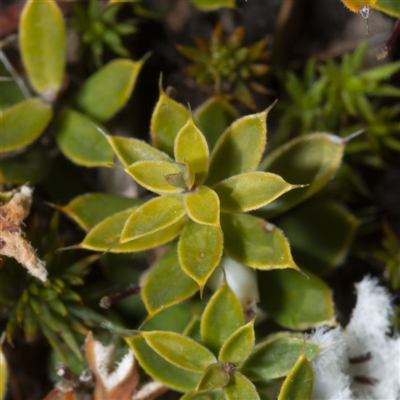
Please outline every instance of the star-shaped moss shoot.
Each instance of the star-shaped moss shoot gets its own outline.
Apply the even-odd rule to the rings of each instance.
[[[187,74],[191,77],[195,79],[198,84],[208,87],[223,96],[229,97],[233,97],[250,108],[255,109],[255,103],[252,95],[252,91],[264,94],[268,92],[267,88],[257,82],[257,78],[264,75],[268,72],[269,68],[265,63],[268,53],[265,49],[267,41],[263,39],[248,46],[244,46],[243,42],[245,31],[243,27],[239,27],[234,30],[230,36],[225,38],[223,33],[222,24],[218,23],[213,32],[212,36],[208,42],[198,37],[193,38],[197,47],[192,47],[180,45],[177,46],[178,51],[193,62],[187,69]]]
[[[303,354],[304,363],[308,363],[317,353],[319,346],[305,341],[301,335],[282,332],[271,335],[255,346],[254,318],[245,325],[243,310],[240,302],[225,280],[208,302],[198,325],[189,323],[183,334],[166,331],[140,331],[137,335],[126,338],[141,366],[151,377],[173,389],[187,393],[180,400],[200,398],[210,398],[219,400],[232,399],[260,400],[259,392],[254,383],[290,376],[295,376],[298,357]],[[293,398],[284,395],[281,400]],[[293,390],[289,382],[287,391]],[[312,388],[312,375],[309,382]]]

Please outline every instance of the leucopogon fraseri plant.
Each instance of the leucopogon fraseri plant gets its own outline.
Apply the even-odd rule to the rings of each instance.
[[[306,200],[317,192],[331,179],[341,162],[346,140],[327,133],[319,133],[303,136],[288,143],[263,157],[267,134],[266,119],[269,110],[239,118],[235,110],[223,100],[217,97],[209,99],[192,113],[172,99],[161,88],[160,97],[152,116],[151,127],[152,146],[140,140],[98,133],[96,140],[101,141],[115,152],[125,171],[138,183],[158,196],[147,201],[97,193],[79,196],[60,209],[75,220],[88,233],[81,243],[72,247],[105,252],[136,252],[150,249],[171,242],[170,248],[151,268],[142,279],[141,295],[150,318],[166,308],[191,297],[199,290],[203,292],[205,285],[219,264],[234,264],[250,278],[242,282],[253,282],[245,293],[227,276],[229,283],[235,287],[249,318],[255,313],[258,300],[257,281],[262,290],[260,295],[261,307],[282,325],[294,329],[306,329],[320,324],[334,322],[333,303],[329,288],[314,272],[321,275],[338,265],[346,254],[357,222],[344,208],[335,202],[317,201],[310,203]],[[293,248],[308,279],[300,273],[291,253],[289,242],[277,225],[284,226],[294,244]],[[312,288],[306,301],[299,302],[298,295],[308,288]],[[270,297],[282,296],[287,299],[277,308]],[[96,146],[92,147],[86,157],[95,158]],[[301,202],[305,203],[288,214],[282,214]],[[334,227],[327,236],[325,224],[331,225],[335,221]],[[308,232],[296,241],[299,229]],[[320,305],[309,307],[311,303]]]
[[[133,350],[141,365],[152,378],[163,383],[169,387],[185,393],[180,400],[198,399],[229,400],[237,399],[260,400],[260,395],[265,395],[262,383],[279,379],[288,376],[282,387],[279,399],[290,399],[291,393],[301,387],[305,394],[312,386],[312,372],[309,362],[317,353],[319,346],[304,340],[304,335],[286,332],[272,334],[255,345],[254,318],[245,325],[245,316],[239,300],[225,280],[208,302],[198,324],[191,324],[181,333],[158,330],[149,331],[141,330],[135,336],[125,338]],[[299,372],[299,364],[308,371],[309,382],[302,382]]]

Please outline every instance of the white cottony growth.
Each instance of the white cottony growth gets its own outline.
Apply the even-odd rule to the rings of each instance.
[[[346,351],[347,351],[345,340],[343,340],[343,333],[340,328],[331,329],[326,327],[319,327],[314,333],[310,341],[320,346],[320,350],[312,361],[312,365],[314,373],[313,399],[324,400],[347,400],[353,398],[351,393],[350,384],[350,378],[346,373],[346,369],[348,364]]]
[[[97,370],[107,391],[111,391],[112,388],[116,386],[125,379],[130,372],[134,361],[134,355],[131,349],[127,354],[126,353],[121,361],[111,373],[109,363],[112,356],[114,349],[114,345],[104,346],[98,341],[94,341],[94,349],[95,361],[97,366]]]
[[[389,293],[383,288],[379,286],[377,280],[367,277],[356,286],[358,298],[349,323],[345,329],[339,328],[331,329],[322,327],[317,329],[313,334],[310,340],[322,347],[311,363],[315,376],[312,400],[400,400],[400,337],[390,337],[390,324],[389,319],[393,312]]]

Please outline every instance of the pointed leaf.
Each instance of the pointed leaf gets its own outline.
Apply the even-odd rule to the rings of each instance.
[[[242,308],[240,302],[234,293],[225,281],[214,294],[208,303],[203,313],[201,324],[201,335],[203,344],[217,355],[221,347],[230,336],[244,324],[244,317]]]
[[[303,270],[306,276],[292,270],[274,270],[276,271],[263,272],[259,272],[260,301],[260,307],[281,325],[291,329],[307,329],[322,325],[334,325],[335,321],[334,306],[331,292],[328,286],[319,278],[309,271]]]
[[[160,96],[153,113],[151,123],[151,134],[153,145],[171,155],[174,153],[174,142],[178,133],[186,123],[188,118],[188,113],[187,109],[167,96],[163,89],[160,87]]]
[[[127,101],[131,94],[139,73],[146,58],[136,62],[127,59],[120,59],[114,60],[99,70],[88,79],[80,89],[76,96],[75,101],[78,108],[83,112],[100,121],[104,121],[112,117]]]
[[[121,233],[127,221],[136,210],[138,208],[133,208],[116,214],[107,218],[93,228],[87,235],[79,247],[86,249],[98,251],[109,251],[114,253],[135,252],[144,250],[164,244],[170,241],[180,234],[187,219],[183,218],[166,228],[149,235],[118,245]]]
[[[212,150],[219,138],[228,127],[230,125],[238,118],[238,113],[230,104],[217,97],[213,97],[201,105],[194,113],[194,117],[198,127],[205,137],[207,141],[209,149]]]
[[[236,121],[225,131],[216,144],[211,154],[209,170],[206,181],[207,185],[211,186],[220,181],[229,177],[242,173],[251,172],[255,170],[259,163],[266,143],[266,120],[269,109],[261,113],[255,114],[240,118]]]
[[[192,117],[190,116],[186,124],[184,125],[175,138],[174,147],[175,160],[180,163],[187,161],[190,165],[195,175],[195,186],[200,185],[204,180],[207,172],[209,152],[207,142],[205,138],[193,121]]]
[[[185,214],[185,210],[182,198],[180,195],[167,195],[155,198],[149,201],[137,209],[128,219],[121,234],[121,243],[125,243],[128,241],[152,234],[173,224],[182,218]]]
[[[211,390],[218,388],[221,388],[227,385],[230,379],[230,374],[224,369],[224,365],[221,363],[216,363],[208,366],[204,372],[196,388],[196,392],[203,392]]]
[[[311,365],[304,354],[301,355],[290,373],[285,380],[283,384],[279,395],[278,400],[311,400],[312,396],[313,387],[314,375]]]
[[[259,169],[280,175],[283,179],[292,184],[309,185],[307,186],[285,194],[273,202],[263,208],[263,216],[270,216],[279,214],[318,192],[334,175],[340,165],[344,151],[345,143],[343,139],[333,135],[322,133],[318,133],[299,137],[278,148],[266,156],[260,164]]]
[[[146,279],[141,292],[142,298],[147,310],[150,315],[154,315],[166,308],[178,303],[192,296],[198,289],[198,285],[189,277],[183,271],[179,263],[176,245],[172,245],[165,255],[160,258],[152,267]]]
[[[66,54],[66,33],[62,13],[54,0],[43,1],[29,0],[26,4],[21,15],[19,38],[22,59],[31,83],[32,87],[48,101],[54,101],[63,82]]]
[[[279,176],[274,174],[261,172],[250,172],[228,178],[220,182],[213,187],[219,198],[221,203],[221,211],[230,212],[247,212],[261,207],[271,202],[288,191],[297,187],[286,182]]]
[[[1,139],[0,144],[0,152],[14,150],[29,144],[39,137],[50,121],[52,117],[52,110],[50,106],[38,98],[33,98],[21,102],[5,110],[0,112]]]
[[[188,392],[178,400],[225,400],[224,392],[220,389],[215,389],[215,390],[204,392],[197,393],[194,391]]]
[[[193,390],[201,376],[202,375],[179,368],[168,362],[154,351],[146,342],[143,336],[138,335],[136,336],[126,338],[127,342],[132,349],[142,368],[154,379],[162,383],[175,390],[185,392]]]
[[[138,161],[166,161],[173,162],[173,159],[171,158],[165,153],[157,149],[143,141],[136,139],[132,138],[118,137],[107,135],[107,139],[109,142],[115,153],[121,161],[123,165],[128,166]]]
[[[175,332],[159,331],[142,331],[141,334],[145,339],[148,345],[162,357],[169,362],[178,367],[193,372],[201,373],[211,364],[217,361],[214,355],[206,348],[192,339],[186,337]]]
[[[195,191],[187,193],[185,196],[185,203],[186,211],[189,217],[195,222],[206,225],[210,225],[219,226],[219,219],[220,215],[219,204],[219,199],[217,194],[213,190],[209,188],[204,186],[199,186]]]
[[[243,362],[247,358],[251,351],[254,345],[255,340],[254,325],[254,318],[252,321],[236,330],[225,342],[220,350],[218,358],[220,362],[229,362],[235,364],[236,366]]]
[[[113,160],[113,151],[105,137],[100,133],[99,129],[105,130],[87,116],[71,109],[65,109],[58,117],[56,121],[55,131],[55,135],[57,143],[64,155],[76,164],[89,167],[104,166],[108,166]]]
[[[338,203],[325,201],[313,202],[308,202],[298,207],[289,213],[284,215],[274,222],[284,231],[288,238],[291,245],[292,253],[297,264],[305,267],[315,273],[320,274],[325,274],[341,263],[348,251],[359,221]]]
[[[225,398],[228,400],[261,400],[254,385],[243,375],[239,372],[234,372],[228,385],[224,388]]]
[[[143,200],[124,197],[112,194],[104,193],[88,193],[75,198],[68,204],[59,208],[66,214],[82,227],[84,230],[88,231],[97,224],[109,217],[124,210],[139,206],[143,204]]]
[[[171,185],[165,177],[166,175],[179,173],[178,167],[173,163],[162,161],[138,161],[126,168],[126,170],[135,180],[139,184],[149,190],[159,194],[178,193],[182,192],[182,189]]]
[[[289,243],[281,231],[272,224],[261,219],[249,215],[241,214],[221,214],[221,226],[224,233],[224,249],[229,256],[239,262],[258,269],[280,269],[289,268],[298,269],[293,260],[291,255]]]
[[[255,346],[249,356],[244,363],[240,370],[246,376],[253,381],[266,381],[283,377],[289,374],[296,362],[300,354],[304,351],[309,361],[313,358],[319,349],[319,346],[313,343],[307,342],[303,339],[289,336],[284,336],[271,340],[262,342]]]
[[[198,224],[192,221],[188,221],[183,229],[178,246],[178,255],[181,266],[185,273],[197,282],[200,287],[201,292],[208,279],[219,263],[222,256],[223,248],[223,237],[220,227]]]
[[[361,72],[360,71],[359,76],[364,82],[371,81],[378,82],[391,76],[397,73],[400,69],[400,62],[396,61],[398,62],[393,62],[382,65],[377,66]],[[399,96],[399,91],[394,87],[391,88],[396,90],[394,94],[395,96]],[[400,11],[400,6],[399,9]]]

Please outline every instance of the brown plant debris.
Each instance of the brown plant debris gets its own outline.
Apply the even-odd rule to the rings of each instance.
[[[32,199],[32,188],[24,185],[13,196],[8,202],[0,206],[0,255],[6,256],[14,259],[25,267],[29,273],[44,282],[47,280],[47,271],[45,267],[45,262],[39,259],[36,254],[35,250],[29,242],[24,238],[24,234],[22,230],[23,220],[29,215]]]

